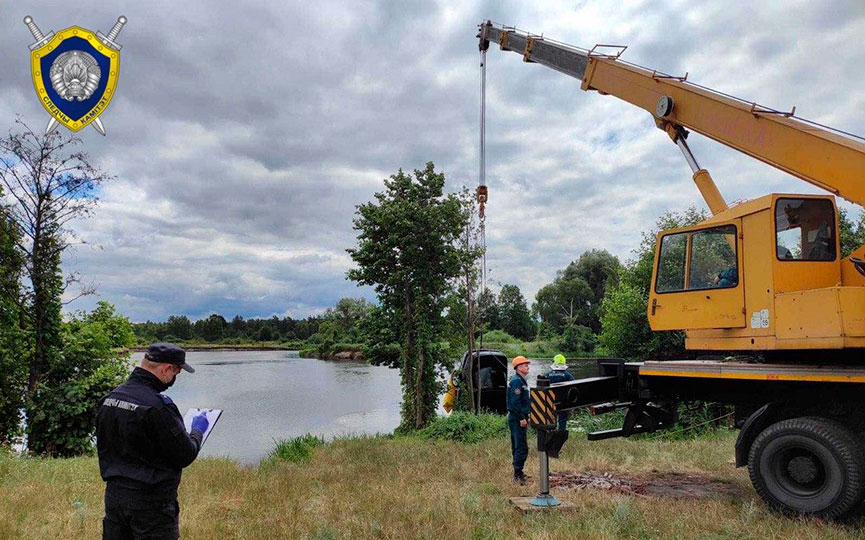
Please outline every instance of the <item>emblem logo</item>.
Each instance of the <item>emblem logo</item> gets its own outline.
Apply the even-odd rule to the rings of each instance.
[[[73,26],[56,33],[43,34],[29,15],[23,19],[36,41],[30,45],[31,74],[35,90],[41,103],[51,116],[45,133],[49,133],[61,124],[70,130],[76,132],[91,124],[100,134],[105,135],[105,128],[99,117],[107,107],[116,91],[119,69],[121,45],[114,41],[127,21],[126,17],[120,16],[106,37],[99,31],[95,33],[77,26]]]

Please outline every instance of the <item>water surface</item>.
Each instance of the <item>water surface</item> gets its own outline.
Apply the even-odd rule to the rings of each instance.
[[[300,358],[296,351],[192,351],[187,353],[187,360],[197,371],[193,374],[182,372],[174,386],[165,392],[176,404],[183,415],[189,407],[217,408],[225,410],[202,450],[201,456],[225,456],[244,464],[255,464],[269,454],[277,440],[310,433],[329,439],[338,436],[390,433],[400,424],[401,389],[398,370],[356,362],[339,362]],[[536,377],[549,371],[550,360],[532,360],[528,381],[534,387]],[[595,361],[588,361],[571,367],[577,377],[595,376]],[[136,365],[142,359],[143,352],[132,355]],[[513,372],[509,367],[509,378]]]
[[[338,362],[299,358],[296,352],[282,351],[209,351],[187,353],[187,360],[197,371],[193,374],[182,372],[175,384],[165,392],[176,403],[182,414],[190,407],[219,408],[225,410],[202,450],[201,456],[226,456],[245,464],[255,464],[272,450],[275,440],[311,433],[328,438],[344,435],[390,433],[399,425],[401,393],[398,370],[354,362]],[[144,354],[136,353],[132,357],[137,365]]]

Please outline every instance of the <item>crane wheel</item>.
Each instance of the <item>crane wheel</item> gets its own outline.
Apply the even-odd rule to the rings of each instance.
[[[752,483],[759,496],[773,509],[789,514],[803,514],[832,519],[841,517],[856,510],[865,492],[865,451],[860,437],[839,422],[821,417],[801,417],[781,421],[769,426],[758,435],[750,449],[749,458],[749,472]]]

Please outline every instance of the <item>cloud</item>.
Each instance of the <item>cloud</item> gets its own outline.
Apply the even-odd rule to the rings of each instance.
[[[432,161],[446,173],[451,191],[477,182],[478,62],[476,25],[486,17],[584,47],[602,43],[628,44],[625,59],[670,73],[780,109],[796,106],[798,114],[854,132],[864,133],[861,95],[865,10],[856,1],[699,4],[684,1],[570,2],[531,4],[517,1],[468,3],[417,1],[282,3],[217,1],[199,4],[168,2],[106,4],[85,0],[75,3],[48,1],[27,9],[9,2],[0,4],[0,50],[6,60],[0,84],[0,108],[10,124],[14,112],[38,128],[49,118],[33,96],[26,53],[31,39],[20,19],[30,13],[45,32],[76,24],[105,32],[121,12],[130,19],[117,41],[123,44],[119,91],[103,118],[109,136],[81,132],[92,158],[118,179],[104,187],[95,217],[75,225],[89,244],[69,253],[65,264],[99,285],[99,295],[135,320],[162,319],[171,314],[268,316],[274,314],[302,317],[324,310],[342,296],[374,296],[344,279],[351,262],[344,249],[355,244],[352,220],[355,205],[368,201],[388,175]],[[492,47],[488,55],[487,166],[490,200],[487,211],[488,262],[493,280],[520,285],[527,299],[585,249],[604,248],[625,259],[660,213],[702,204],[678,149],[654,126],[649,115],[608,96],[582,92],[577,81]],[[709,169],[728,200],[752,198],[771,191],[817,191],[792,178],[696,135],[688,139],[701,164]],[[76,302],[72,308],[89,308],[96,298]]]

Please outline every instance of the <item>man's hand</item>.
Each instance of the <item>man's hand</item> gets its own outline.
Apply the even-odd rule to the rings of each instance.
[[[523,419],[522,421],[521,419],[519,424],[521,428],[526,428],[527,426],[527,420]]]
[[[193,418],[191,425],[191,430],[197,430],[204,434],[209,426],[209,420],[208,420],[205,412],[202,412]]]

